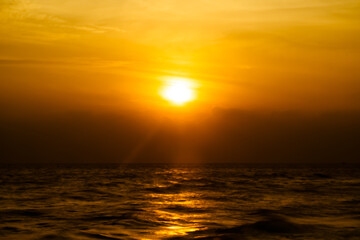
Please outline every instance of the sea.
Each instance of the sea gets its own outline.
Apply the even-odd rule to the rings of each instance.
[[[155,165],[117,165],[91,166],[87,165],[41,166],[8,166],[0,168],[0,239],[41,240],[103,240],[164,239],[170,240],[201,239],[307,239],[360,239],[360,168],[345,166],[336,167],[280,166],[259,166],[217,165],[185,166],[159,164]]]

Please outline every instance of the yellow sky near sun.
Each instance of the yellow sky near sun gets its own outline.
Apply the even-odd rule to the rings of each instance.
[[[220,1],[198,0],[79,0],[75,1],[53,0],[0,0],[0,44],[1,104],[13,108],[32,105],[36,107],[49,105],[61,108],[73,107],[104,108],[114,109],[139,106],[158,106],[164,103],[157,93],[162,84],[162,78],[167,76],[191,78],[201,83],[197,104],[211,107],[218,106],[242,108],[321,110],[360,109],[360,72],[358,68],[360,57],[360,3],[356,0],[226,0]]]

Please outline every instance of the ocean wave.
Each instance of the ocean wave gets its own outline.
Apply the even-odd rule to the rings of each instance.
[[[195,239],[242,239],[246,238],[250,236],[259,236],[259,234],[264,236],[269,235],[300,234],[307,233],[313,231],[316,227],[315,225],[303,224],[298,224],[291,221],[285,218],[286,217],[272,215],[262,220],[251,223],[248,223],[237,226],[224,228],[213,228],[192,232],[185,236],[179,237],[174,237],[168,238],[168,240]]]
[[[210,210],[209,209],[201,208],[191,207],[180,205],[174,205],[166,208],[162,208],[162,210],[173,212],[188,213],[206,213]]]
[[[40,210],[34,209],[9,209],[11,210],[6,210],[0,211],[0,217],[3,218],[13,216],[33,217],[39,217],[45,215],[45,212]]]
[[[360,193],[360,169],[309,169],[221,168],[164,168],[130,167],[115,169],[79,168],[41,169],[26,169],[3,171],[4,175],[0,175],[0,239],[13,240],[92,240],[171,239],[316,239],[359,239],[360,234],[359,201],[357,197]]]
[[[83,232],[78,235],[83,236],[84,236],[88,238],[94,239],[105,240],[121,240],[121,238],[109,236],[104,235],[96,233],[87,233]],[[127,235],[123,235],[121,236],[125,236]]]

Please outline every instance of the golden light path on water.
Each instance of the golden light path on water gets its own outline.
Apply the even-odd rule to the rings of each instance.
[[[151,202],[151,209],[149,210],[154,212],[157,219],[160,219],[168,225],[160,227],[153,232],[154,238],[141,238],[144,239],[159,239],[168,238],[176,236],[184,236],[196,231],[206,229],[203,223],[211,220],[210,214],[203,211],[203,209],[210,208],[210,202],[203,199],[200,194],[190,189],[173,189],[173,193],[151,193],[147,196]],[[170,169],[168,172],[170,181],[168,183],[172,184],[172,186],[176,186],[180,181],[184,181],[196,178],[197,171],[193,168],[190,172],[189,169]],[[162,188],[166,189],[168,185],[160,183],[155,183],[155,187],[160,189]]]

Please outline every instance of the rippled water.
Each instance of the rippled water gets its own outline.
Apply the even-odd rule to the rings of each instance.
[[[79,167],[35,168],[4,168],[0,170],[0,239],[163,239],[360,239],[360,171],[356,168],[258,168],[236,167],[189,167],[149,166],[113,167]]]

